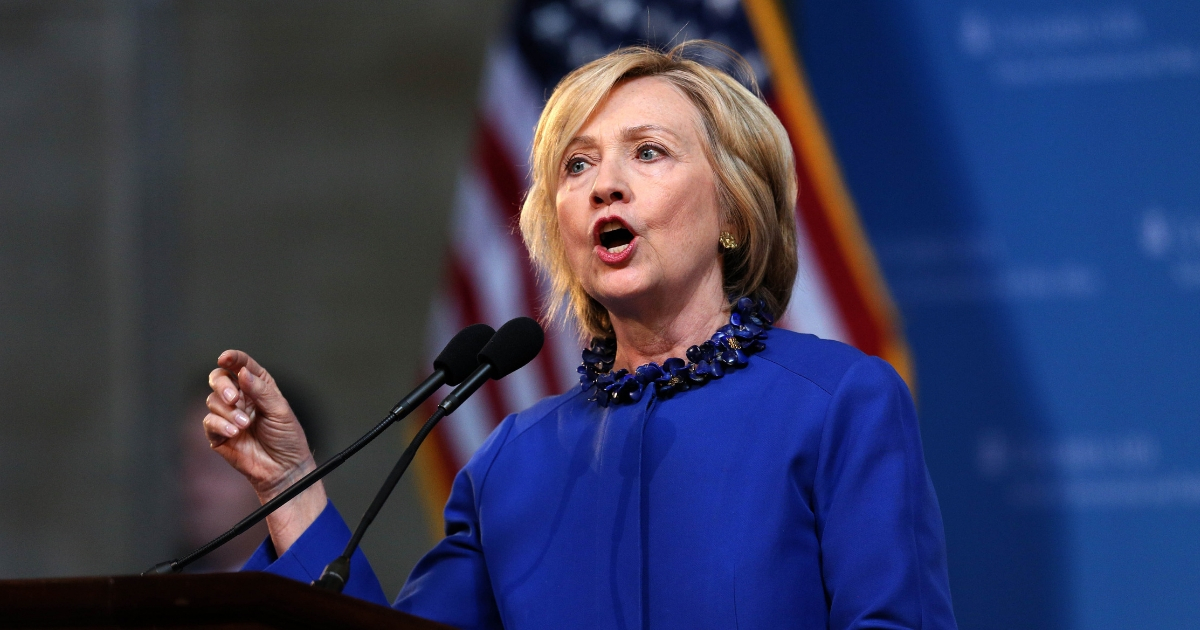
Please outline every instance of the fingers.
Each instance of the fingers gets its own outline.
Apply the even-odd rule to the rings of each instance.
[[[241,398],[241,394],[238,385],[229,371],[222,368],[217,368],[210,373],[208,379],[208,383],[215,395],[228,405],[235,405]]]
[[[256,361],[243,351],[230,349],[223,352],[218,358],[217,362],[219,366],[227,370],[232,374],[238,374],[244,367],[257,377],[262,378],[268,377],[268,373]]]
[[[246,410],[239,406],[233,406],[225,404],[215,393],[206,398],[206,403],[211,413],[233,424],[240,429],[244,429],[248,428],[254,418],[254,409]]]
[[[240,432],[238,428],[226,419],[214,413],[207,414],[203,421],[204,430],[211,447],[215,448],[222,445],[228,440],[236,436]]]
[[[256,373],[247,366],[237,373],[238,383],[245,394],[255,402],[255,406],[262,411],[264,415],[270,418],[280,420],[291,417],[292,413],[290,406],[280,391],[275,381],[264,371],[260,374]]]
[[[207,438],[212,448],[218,448],[227,441],[237,436],[249,427],[253,418],[240,408],[224,404],[216,393],[210,394],[206,402],[210,412],[203,420],[203,424]]]
[[[245,352],[231,349],[224,352],[218,357],[219,368],[210,374],[210,385],[226,404],[233,405],[238,404],[244,396],[253,400],[253,405],[259,408],[265,416],[275,419],[285,419],[291,416],[291,409],[270,374],[259,364]],[[237,405],[246,408],[252,405]]]

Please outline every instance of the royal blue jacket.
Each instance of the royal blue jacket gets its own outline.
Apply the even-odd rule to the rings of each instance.
[[[460,628],[554,629],[716,628],[955,629],[947,576],[944,536],[936,497],[924,461],[917,419],[907,386],[887,363],[837,342],[775,329],[747,366],[697,388],[664,398],[650,392],[637,403],[600,406],[578,387],[504,419],[456,478],[445,510],[446,536],[416,565],[393,607]],[[276,559],[268,540],[245,566],[310,582],[343,547],[350,532],[331,504],[283,557]],[[367,560],[358,552],[345,593],[380,603],[387,602]]]

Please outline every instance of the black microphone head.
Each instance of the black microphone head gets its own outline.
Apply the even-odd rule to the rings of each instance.
[[[446,385],[455,386],[462,382],[479,364],[479,355],[496,333],[493,328],[485,324],[473,324],[459,331],[447,344],[433,363],[434,367],[443,371],[446,376]]]
[[[499,379],[524,366],[535,358],[542,348],[544,341],[544,333],[541,326],[534,319],[527,317],[517,317],[504,324],[478,354],[479,362],[492,364],[493,370],[490,378]]]

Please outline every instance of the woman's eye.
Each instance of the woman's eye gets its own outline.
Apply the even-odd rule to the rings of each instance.
[[[660,156],[660,152],[658,149],[651,147],[644,147],[638,150],[638,158],[645,161],[650,161]]]
[[[572,174],[578,174],[582,172],[586,169],[587,165],[585,161],[581,159],[573,159],[568,162],[567,167],[568,172]]]

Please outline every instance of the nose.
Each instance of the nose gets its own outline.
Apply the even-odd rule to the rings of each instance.
[[[591,201],[594,209],[611,205],[618,202],[631,200],[632,194],[625,177],[619,166],[612,164],[612,160],[605,160],[597,168],[598,172],[591,193]]]

